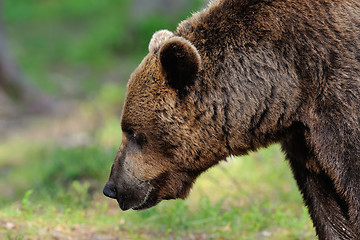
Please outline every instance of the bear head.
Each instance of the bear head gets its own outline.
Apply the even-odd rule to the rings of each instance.
[[[199,53],[195,46],[183,37],[177,36],[165,29],[154,34],[149,45],[149,53],[144,59],[139,66],[132,74],[128,83],[126,96],[121,121],[123,136],[122,141],[114,161],[109,178],[104,188],[104,194],[117,200],[122,210],[133,209],[143,209],[151,207],[165,199],[186,198],[193,183],[199,174],[216,163],[205,159],[212,159],[207,155],[216,144],[212,140],[211,136],[205,136],[196,119],[193,99],[189,91],[201,75],[202,61]]]

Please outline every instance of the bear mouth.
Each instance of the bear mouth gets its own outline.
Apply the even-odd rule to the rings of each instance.
[[[137,210],[144,210],[152,207],[158,204],[161,200],[158,196],[157,192],[153,187],[149,187],[149,188],[143,199],[135,202],[133,201],[127,201],[126,197],[122,196],[124,197],[119,196],[117,199],[118,204],[121,210],[125,211],[130,209]]]

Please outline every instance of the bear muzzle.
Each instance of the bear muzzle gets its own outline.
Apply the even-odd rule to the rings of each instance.
[[[156,192],[151,185],[144,186],[141,188],[135,188],[133,189],[129,186],[122,189],[117,188],[116,186],[108,182],[105,185],[103,189],[103,194],[109,198],[116,199],[121,210],[125,211],[130,209],[137,210],[141,210],[149,208],[157,204],[162,200],[159,200]]]

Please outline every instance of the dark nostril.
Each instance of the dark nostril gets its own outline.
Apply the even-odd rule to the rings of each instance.
[[[116,199],[117,198],[117,194],[115,186],[110,184],[106,184],[104,187],[103,192],[104,195],[110,198]]]

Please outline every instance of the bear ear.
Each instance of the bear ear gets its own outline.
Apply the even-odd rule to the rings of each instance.
[[[173,36],[175,35],[171,32],[167,30],[160,30],[156,32],[155,32],[152,37],[149,44],[148,49],[149,49],[149,53],[156,53],[160,48],[162,44]]]
[[[180,37],[173,37],[164,43],[160,50],[159,55],[161,66],[162,73],[164,74],[169,85],[174,88],[180,91],[185,90],[186,86],[193,84],[194,81],[197,74],[201,68],[201,58],[196,48],[189,41],[184,38]]]

